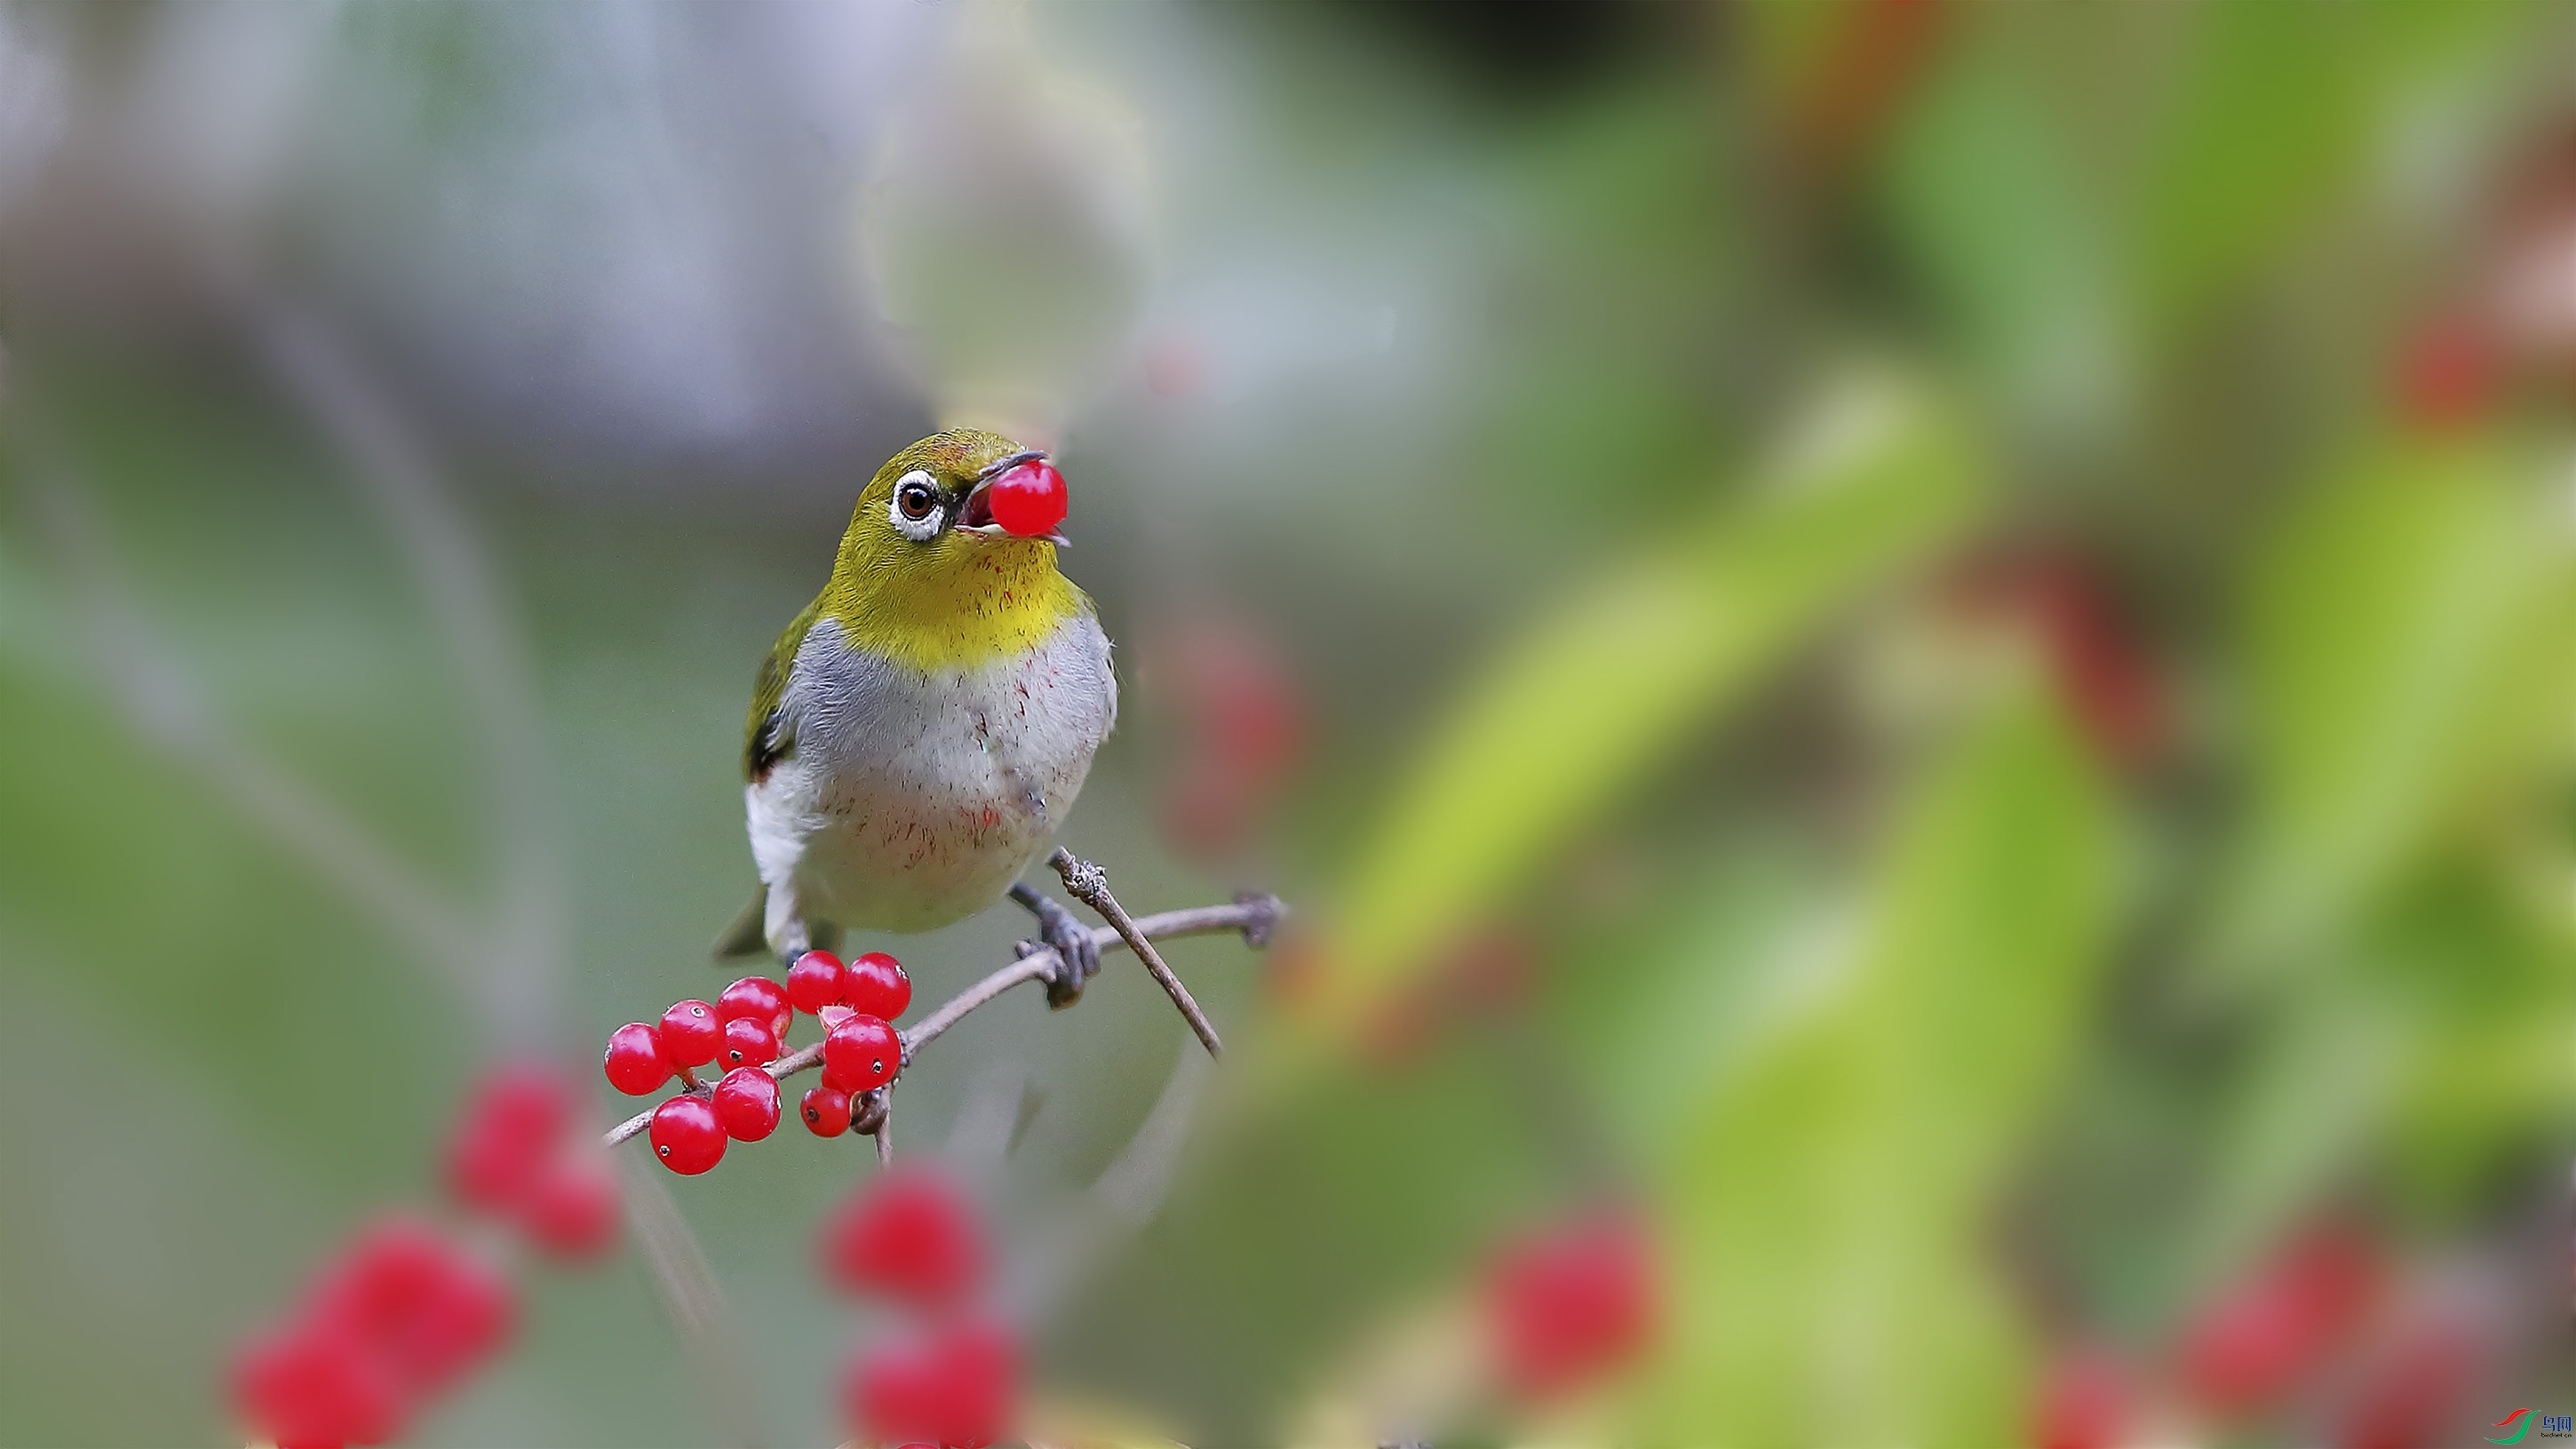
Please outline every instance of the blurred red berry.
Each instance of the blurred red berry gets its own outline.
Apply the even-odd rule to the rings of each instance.
[[[870,952],[855,959],[847,965],[842,988],[842,1001],[858,1013],[878,1017],[890,1022],[900,1017],[911,1003],[912,985],[907,974],[895,957],[881,952]]]
[[[850,1095],[880,1086],[896,1077],[901,1067],[901,1046],[898,1034],[884,1019],[865,1014],[854,1014],[833,1027],[824,1042],[825,1084]]]
[[[779,1040],[766,1021],[747,1017],[726,1021],[718,1064],[728,1070],[745,1066],[763,1066],[776,1059],[780,1051]]]
[[[710,1170],[723,1158],[728,1138],[711,1102],[692,1096],[678,1096],[665,1101],[655,1110],[647,1133],[659,1160],[677,1174],[696,1175]]]
[[[746,1065],[730,1069],[713,1090],[712,1105],[725,1134],[736,1140],[751,1141],[763,1140],[775,1130],[781,1115],[780,1093],[775,1079],[758,1065]]]
[[[493,1070],[479,1084],[461,1116],[447,1155],[448,1180],[455,1197],[469,1206],[489,1211],[504,1209],[527,1189],[568,1130],[575,1111],[573,1089],[554,1072],[516,1063]]]
[[[603,1155],[589,1148],[559,1158],[520,1205],[520,1222],[529,1239],[544,1253],[568,1263],[596,1258],[616,1241],[621,1204],[613,1169]]]
[[[764,1022],[778,1039],[784,1041],[792,1024],[793,1006],[785,987],[767,977],[751,976],[732,982],[720,995],[716,1004],[719,1017],[727,1022],[747,1018]]]
[[[2481,1369],[2482,1346],[2475,1328],[2455,1315],[2420,1315],[2401,1325],[2385,1349],[2366,1362],[2358,1381],[2357,1401],[2345,1412],[2337,1441],[2346,1449],[2425,1449],[2451,1442]]]
[[[2033,1417],[2032,1440],[2037,1449],[2114,1449],[2126,1439],[2133,1411],[2133,1393],[2126,1374],[2116,1361],[2095,1351],[2079,1350],[2061,1355],[2046,1367]]]
[[[1503,1383],[1520,1398],[1543,1399],[1572,1390],[1623,1364],[1645,1347],[1654,1327],[1654,1296],[1648,1247],[1641,1226],[1622,1213],[1599,1213],[1504,1247],[1488,1269],[1485,1296]]]
[[[988,496],[993,520],[1009,533],[1021,537],[1042,537],[1052,532],[1068,513],[1068,493],[1064,478],[1057,468],[1042,458],[1012,466],[991,483]]]
[[[677,1066],[692,1067],[712,1062],[721,1048],[723,1024],[710,1004],[702,1000],[691,999],[677,1002],[663,1014],[659,1024],[660,1037],[665,1057]]]
[[[846,1410],[855,1433],[879,1443],[931,1441],[950,1449],[982,1449],[1011,1435],[1016,1421],[1019,1371],[1019,1347],[1009,1331],[991,1323],[966,1322],[950,1325],[915,1343],[877,1346],[853,1359],[845,1381]]]
[[[848,1130],[851,1120],[851,1104],[848,1095],[827,1086],[817,1086],[804,1092],[800,1106],[800,1114],[809,1131],[818,1136],[829,1137],[841,1135]]]
[[[2115,605],[2098,566],[2063,550],[2043,547],[1989,557],[1972,564],[1960,584],[1963,603],[2027,629],[2044,655],[2057,694],[2088,742],[2109,762],[2131,768],[2152,759],[2164,746],[2171,719],[2166,690],[2158,668]]]
[[[643,1023],[628,1023],[610,1034],[604,1060],[604,1069],[608,1080],[618,1090],[629,1095],[645,1095],[654,1092],[670,1079],[673,1068],[663,1054],[659,1034],[654,1027]]]
[[[2201,1312],[2187,1325],[2178,1348],[2180,1378],[2186,1391],[2203,1406],[2223,1414],[2244,1414],[2268,1407],[2299,1387],[2360,1324],[2378,1285],[2382,1269],[2374,1245],[2354,1229],[2331,1226],[2306,1233]]]
[[[511,1329],[516,1310],[508,1286],[425,1223],[396,1215],[367,1227],[319,1283],[308,1307],[307,1323],[342,1336],[375,1358],[407,1392],[436,1392],[448,1386],[500,1346]]]
[[[2404,420],[2427,431],[2450,431],[2476,422],[2488,412],[2495,393],[2498,368],[2495,344],[2480,325],[2465,315],[2441,315],[2426,321],[2401,343],[2396,383],[2397,402]]]
[[[972,1205],[958,1186],[939,1173],[909,1163],[883,1172],[851,1196],[825,1224],[821,1248],[826,1269],[841,1286],[853,1292],[873,1292],[929,1311],[952,1307],[976,1290],[983,1272],[984,1247]]]
[[[1185,337],[1164,337],[1149,345],[1144,356],[1144,372],[1149,391],[1155,396],[1169,398],[1186,397],[1198,391],[1204,381],[1205,361],[1198,348]]]
[[[1304,710],[1294,681],[1269,644],[1258,633],[1223,623],[1197,623],[1149,654],[1149,687],[1161,694],[1175,717],[1180,746],[1159,813],[1178,846],[1198,853],[1223,853],[1238,847],[1258,822],[1295,766],[1305,738]]]
[[[406,1417],[402,1395],[390,1374],[346,1335],[299,1322],[252,1340],[235,1362],[232,1391],[239,1411],[261,1436],[280,1444],[380,1444],[401,1435]]]

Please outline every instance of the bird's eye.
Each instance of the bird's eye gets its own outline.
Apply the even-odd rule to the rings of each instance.
[[[890,508],[891,522],[905,536],[915,542],[926,542],[937,535],[944,521],[945,501],[932,476],[924,470],[915,470],[902,476],[895,485]]]

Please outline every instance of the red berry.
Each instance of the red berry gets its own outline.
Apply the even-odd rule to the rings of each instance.
[[[722,1048],[719,1055],[719,1064],[729,1070],[745,1066],[762,1066],[776,1059],[780,1050],[779,1039],[765,1020],[744,1017],[728,1021],[724,1027]]]
[[[553,1072],[525,1065],[509,1065],[489,1073],[469,1101],[450,1146],[447,1162],[450,1187],[460,1201],[483,1210],[502,1210],[526,1190],[568,1129],[574,1112],[572,1088]]]
[[[801,1115],[809,1131],[818,1136],[829,1137],[841,1135],[848,1130],[851,1118],[851,1102],[847,1095],[828,1086],[818,1086],[805,1091],[801,1103]]]
[[[901,1068],[901,1043],[893,1027],[881,1018],[865,1014],[854,1014],[831,1029],[824,1042],[825,1084],[849,1095],[879,1087],[894,1078]]]
[[[792,1023],[793,1008],[785,988],[768,978],[752,976],[732,982],[717,999],[718,1016],[725,1021],[746,1018],[763,1021],[780,1040],[784,1040]]]
[[[826,1033],[858,1013],[855,1009],[845,1004],[836,1002],[823,1006],[816,1016]]]
[[[840,1001],[845,968],[838,957],[828,951],[807,951],[792,965],[787,978],[786,991],[795,1009],[810,1015],[819,1014],[823,1008]]]
[[[908,1007],[912,997],[912,986],[904,969],[892,955],[872,951],[849,962],[844,978],[842,1001],[857,1012],[890,1021],[898,1019]]]
[[[379,1444],[402,1434],[404,1416],[402,1395],[388,1372],[347,1335],[323,1327],[299,1323],[265,1334],[247,1345],[235,1363],[233,1389],[239,1412],[266,1438],[277,1443]]]
[[[616,1241],[621,1203],[613,1171],[602,1156],[592,1149],[558,1160],[521,1204],[519,1221],[530,1239],[542,1252],[568,1263],[596,1258]]]
[[[935,1173],[907,1163],[886,1171],[848,1199],[825,1225],[821,1246],[825,1267],[842,1286],[854,1292],[875,1292],[929,1311],[951,1306],[974,1291],[983,1273],[984,1248],[971,1205],[954,1183]]]
[[[701,1174],[713,1168],[723,1157],[728,1137],[713,1106],[705,1099],[683,1095],[666,1100],[654,1112],[648,1133],[658,1159],[673,1171],[685,1175]]]
[[[1051,533],[1068,513],[1067,490],[1062,474],[1050,463],[1041,459],[1022,463],[1005,471],[989,486],[989,501],[994,521],[1012,535],[1033,538]]]
[[[780,1119],[780,1094],[775,1079],[755,1064],[730,1069],[714,1089],[712,1099],[714,1112],[726,1135],[742,1141],[762,1140],[774,1131]]]
[[[643,1023],[628,1023],[611,1034],[605,1054],[604,1067],[607,1078],[616,1089],[629,1095],[646,1095],[660,1088],[672,1076],[672,1066],[663,1054],[660,1036],[654,1027]]]
[[[1652,1333],[1654,1310],[1648,1247],[1636,1223],[1612,1213],[1579,1221],[1507,1247],[1490,1266],[1486,1286],[1487,1309],[1504,1380],[1523,1399],[1545,1399],[1573,1389],[1637,1354]]]
[[[663,1014],[660,1023],[660,1034],[664,1055],[677,1066],[692,1067],[712,1062],[721,1046],[723,1024],[710,1004],[702,1000],[690,999],[676,1003]]]
[[[2497,389],[2497,356],[2493,341],[2474,319],[2460,316],[2437,316],[2422,324],[2401,345],[2397,381],[2397,400],[2404,419],[2427,431],[2452,431],[2479,420],[2491,409]]]
[[[508,1286],[421,1221],[391,1216],[366,1229],[318,1286],[308,1306],[308,1322],[342,1335],[372,1355],[407,1392],[436,1392],[446,1388],[502,1344],[516,1314]]]
[[[2191,1320],[2179,1345],[2181,1379],[2187,1392],[2202,1405],[2223,1414],[2248,1414],[2274,1405],[2312,1377],[2359,1326],[2379,1284],[2380,1266],[2374,1244],[2353,1229],[2329,1226],[2304,1235]]]
[[[852,1361],[845,1383],[847,1413],[860,1437],[887,1444],[926,1440],[956,1449],[980,1449],[1011,1435],[1016,1417],[1019,1370],[1019,1347],[1010,1332],[994,1324],[968,1322],[951,1325],[915,1343],[877,1346]]]
[[[2046,1368],[2032,1423],[2032,1440],[2037,1449],[2113,1449],[2128,1441],[2133,1395],[2125,1375],[2117,1362],[2096,1352],[2078,1350],[2059,1357]]]

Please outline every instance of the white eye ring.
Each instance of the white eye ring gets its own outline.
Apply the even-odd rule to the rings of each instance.
[[[935,480],[927,471],[916,469],[900,477],[893,487],[889,507],[889,520],[908,540],[926,543],[940,532],[945,522],[945,508]]]

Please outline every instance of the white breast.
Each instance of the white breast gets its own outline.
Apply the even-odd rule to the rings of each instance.
[[[925,673],[849,646],[831,620],[820,622],[801,645],[782,697],[783,723],[793,749],[746,792],[753,853],[768,889],[768,937],[782,950],[813,920],[889,931],[927,931],[991,905],[1046,846],[1083,785],[1092,757],[1114,724],[1117,694],[1107,639],[1087,609],[1068,620],[1034,652],[965,670]]]

